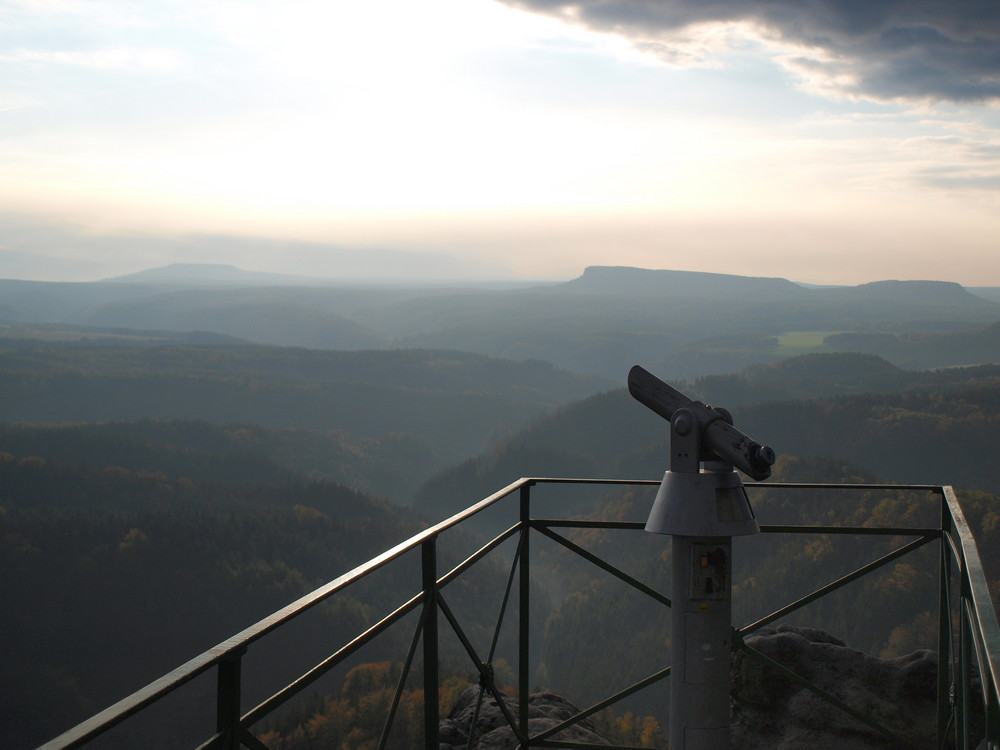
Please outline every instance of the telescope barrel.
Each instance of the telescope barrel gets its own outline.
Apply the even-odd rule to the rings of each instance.
[[[628,376],[628,388],[631,395],[638,401],[648,408],[668,421],[672,420],[673,413],[678,409],[685,407],[692,403],[691,399],[650,373],[639,365],[635,365],[631,369]]]
[[[691,399],[636,364],[629,372],[628,381],[629,391],[634,398],[669,422],[677,410],[683,408],[690,410],[699,422],[703,446],[757,481],[768,478],[775,459],[774,451],[770,448],[755,442],[723,418],[720,413],[700,402]]]

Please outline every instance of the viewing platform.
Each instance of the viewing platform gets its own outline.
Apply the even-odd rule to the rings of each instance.
[[[645,705],[663,705],[658,720],[667,724],[665,692],[672,672],[669,653],[671,590],[662,590],[660,568],[669,566],[670,538],[643,532],[659,480],[524,477],[349,571],[194,658],[149,685],[42,746],[46,750],[85,747],[176,747],[275,750],[276,722],[301,699],[335,693],[350,667],[373,661],[394,663],[396,688],[387,703],[376,748],[441,747],[441,722],[453,706],[441,704],[456,675],[472,675],[477,685],[475,715],[492,697],[520,748],[587,747],[583,742],[562,742],[560,732],[645,695]],[[927,747],[1000,748],[997,677],[1000,655],[1000,630],[977,547],[955,491],[949,486],[878,484],[801,484],[758,482],[745,485],[762,533],[736,541],[733,566],[734,625],[729,646],[741,665],[750,661],[829,705],[828,718],[893,747],[915,746],[879,715],[859,710],[834,689],[823,689],[748,643],[783,622],[824,629],[823,614],[889,627],[887,610],[851,608],[851,591],[903,564],[937,581],[936,589],[922,591],[936,614],[930,632],[921,634],[938,656],[929,689],[934,697],[933,737],[925,737]],[[624,684],[602,685],[608,691],[581,711],[539,731],[530,720],[529,698],[545,677],[539,673],[543,634],[538,609],[543,605],[535,577],[569,569],[570,561],[611,579],[652,613],[644,625],[662,626],[662,636],[635,661],[648,665],[647,673]],[[346,641],[310,644],[324,654],[307,665],[293,664],[282,656],[284,646],[297,640],[300,622],[361,587],[390,590],[387,579],[412,581],[409,596],[384,603],[383,612],[365,612],[368,623]],[[848,570],[789,570],[787,580],[759,595],[771,582],[753,581],[753,561],[777,553],[788,540],[805,536],[826,552],[847,544],[852,551],[843,560],[868,555]],[[504,572],[490,601],[465,601],[463,583],[487,568]],[[885,525],[855,525],[843,512],[861,504],[886,517]],[[628,638],[628,622],[621,632],[596,634],[592,645],[595,659],[610,641]],[[403,737],[403,712],[416,710],[419,737]],[[807,572],[822,578],[801,591]],[[790,596],[782,605],[769,605],[778,592]],[[642,580],[652,570],[657,581]]]

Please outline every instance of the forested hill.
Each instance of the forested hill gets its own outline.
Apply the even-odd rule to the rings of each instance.
[[[29,352],[21,348],[13,352],[0,346],[0,371],[73,372],[100,376],[155,372],[163,375],[250,379],[268,383],[308,384],[320,382],[364,382],[372,385],[458,393],[487,392],[533,398],[549,403],[569,401],[610,385],[612,381],[594,376],[580,376],[565,372],[541,360],[503,360],[455,350],[341,351],[246,345],[204,346],[95,346],[87,345],[51,347],[37,341]]]
[[[141,420],[126,422],[38,424],[0,424],[0,444],[2,450],[18,458],[36,457],[61,465],[94,469],[121,468],[137,473],[155,473],[220,484],[285,484],[297,481],[321,481],[334,482],[398,502],[408,500],[416,486],[438,460],[427,443],[416,436],[393,433],[378,438],[353,436],[337,431],[314,431],[297,428],[269,428],[253,424],[211,424],[201,420]]]
[[[995,323],[983,329],[942,333],[837,333],[825,337],[824,345],[831,350],[848,352],[873,353],[909,368],[921,368],[940,367],[1000,360],[1000,323]]]
[[[22,750],[34,747],[320,585],[415,533],[424,525],[411,512],[339,485],[325,483],[223,484],[118,467],[92,469],[0,452],[0,600],[0,627],[4,643],[0,666],[0,746]],[[316,656],[320,645],[363,629],[370,605],[379,604],[379,592],[353,592],[329,608],[320,608],[283,656],[291,662]],[[166,729],[164,747],[175,747],[186,727],[174,721]]]
[[[730,372],[755,362],[774,362],[797,352],[787,350],[803,342],[792,334],[808,334],[814,348],[823,346],[824,337],[842,333],[887,335],[980,330],[1000,320],[1000,302],[976,295],[954,283],[934,281],[883,281],[851,287],[811,288],[782,279],[634,268],[591,267],[578,278],[564,282],[515,288],[478,287],[324,286],[277,279],[270,285],[254,275],[241,284],[235,268],[215,286],[191,282],[186,286],[151,284],[147,273],[139,276],[144,283],[45,284],[38,282],[0,281],[0,320],[12,325],[58,322],[95,327],[177,332],[204,331],[259,343],[329,349],[436,349],[459,350],[508,359],[539,358],[570,371],[620,379],[623,363],[642,361],[668,379],[691,379],[705,374]],[[995,349],[965,347],[958,362],[943,348],[934,366],[985,363],[1000,359]],[[208,269],[205,281],[218,277],[217,270]]]
[[[458,352],[408,351],[338,352],[269,347],[67,346],[0,350],[0,412],[8,422],[44,423],[132,421],[141,419],[197,420],[218,424],[254,424],[273,429],[295,429],[340,435],[334,442],[384,457],[393,446],[400,448],[399,466],[414,469],[412,481],[418,481],[430,471],[480,451],[492,441],[557,405],[605,388],[609,384],[600,378],[576,376],[539,361],[511,362]],[[322,461],[315,468],[328,477],[328,463]],[[292,462],[296,469],[310,471],[302,460]]]
[[[995,446],[1000,444],[1000,365],[921,372],[902,371],[871,355],[811,355],[729,376],[706,378],[683,388],[693,397],[731,409],[737,426],[757,440],[771,445],[780,455],[842,458],[864,467],[884,479],[907,483],[952,484],[960,488],[1000,492],[1000,474],[982,469],[995,464]],[[415,495],[414,506],[435,517],[445,517],[489,490],[534,473],[588,476],[658,478],[668,466],[668,423],[635,402],[623,388],[565,406],[483,454],[431,478]]]
[[[185,263],[174,263],[169,265],[106,279],[102,283],[115,284],[135,284],[173,288],[181,288],[194,286],[211,287],[284,286],[328,284],[330,282],[306,276],[249,271],[241,269],[229,264]]]

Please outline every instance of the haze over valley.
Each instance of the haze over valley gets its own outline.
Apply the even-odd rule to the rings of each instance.
[[[348,568],[524,475],[657,478],[667,466],[666,425],[627,396],[623,379],[637,362],[691,395],[732,409],[737,425],[771,444],[780,455],[774,476],[795,481],[882,481],[956,484],[968,505],[993,582],[1000,582],[993,511],[1000,488],[993,447],[1000,441],[1000,303],[995,290],[939,281],[876,281],[856,286],[811,287],[783,279],[619,267],[593,267],[563,282],[435,285],[407,284],[352,285],[244,273],[235,268],[193,264],[169,267],[95,283],[0,280],[0,502],[2,589],[8,645],[0,669],[5,684],[33,685],[32,691],[5,692],[0,731],[5,747],[29,748]],[[552,640],[543,641],[539,681],[589,700],[591,689],[564,677],[591,638],[564,619],[571,610],[600,629],[615,596],[558,556],[543,556],[540,565],[558,572],[543,595]],[[874,653],[921,647],[922,600],[899,590],[894,631],[838,620],[843,636]],[[656,637],[648,617],[636,613],[635,631],[588,672],[595,685],[639,670],[627,645]],[[313,627],[346,634],[381,598],[361,592]],[[643,517],[651,498],[631,493],[593,498],[594,512]],[[553,493],[549,508],[579,506],[580,495]],[[151,653],[141,645],[166,626],[172,635]],[[462,606],[488,607],[485,581]],[[872,495],[853,512],[870,515],[885,499]],[[752,557],[757,578],[777,562]],[[655,713],[656,701],[638,699],[632,710]]]

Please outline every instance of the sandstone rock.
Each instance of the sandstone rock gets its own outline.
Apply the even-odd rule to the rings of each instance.
[[[845,643],[820,630],[783,625],[776,628],[763,628],[745,640],[747,645],[774,659],[852,708],[876,719],[884,727],[902,740],[902,746],[918,750],[934,748],[936,731],[936,653],[922,650],[893,660],[882,660],[847,647]],[[900,747],[876,731],[750,655],[737,650],[733,665],[734,703],[732,742],[733,750],[818,750],[886,750]]]
[[[514,750],[519,744],[495,698],[488,692],[483,697],[476,724],[475,740],[471,746],[476,750]],[[440,750],[466,750],[469,732],[480,691],[479,687],[471,686],[462,693],[448,717],[440,723]],[[528,703],[529,732],[533,735],[555,726],[580,711],[564,698],[555,694],[542,692],[530,695]],[[609,744],[606,740],[596,733],[590,723],[585,720],[549,738],[567,742],[582,742],[592,744]],[[504,700],[512,715],[517,716],[518,712],[517,702],[504,694]]]
[[[849,648],[844,642],[819,629],[783,625],[761,629],[745,640],[748,645],[780,663],[850,707],[872,717],[899,740],[891,740],[759,660],[739,650],[734,653],[731,750],[936,750],[936,686],[937,654],[922,650],[896,659],[883,660]],[[480,710],[473,746],[476,750],[514,750],[518,743],[495,699],[487,693]],[[471,686],[461,695],[450,715],[441,724],[441,750],[465,750],[480,688]],[[533,736],[578,712],[565,698],[547,692],[529,696],[529,727]],[[550,739],[609,745],[586,720]],[[516,700],[504,697],[512,715],[517,713]],[[972,718],[975,726],[984,724],[980,711]]]

